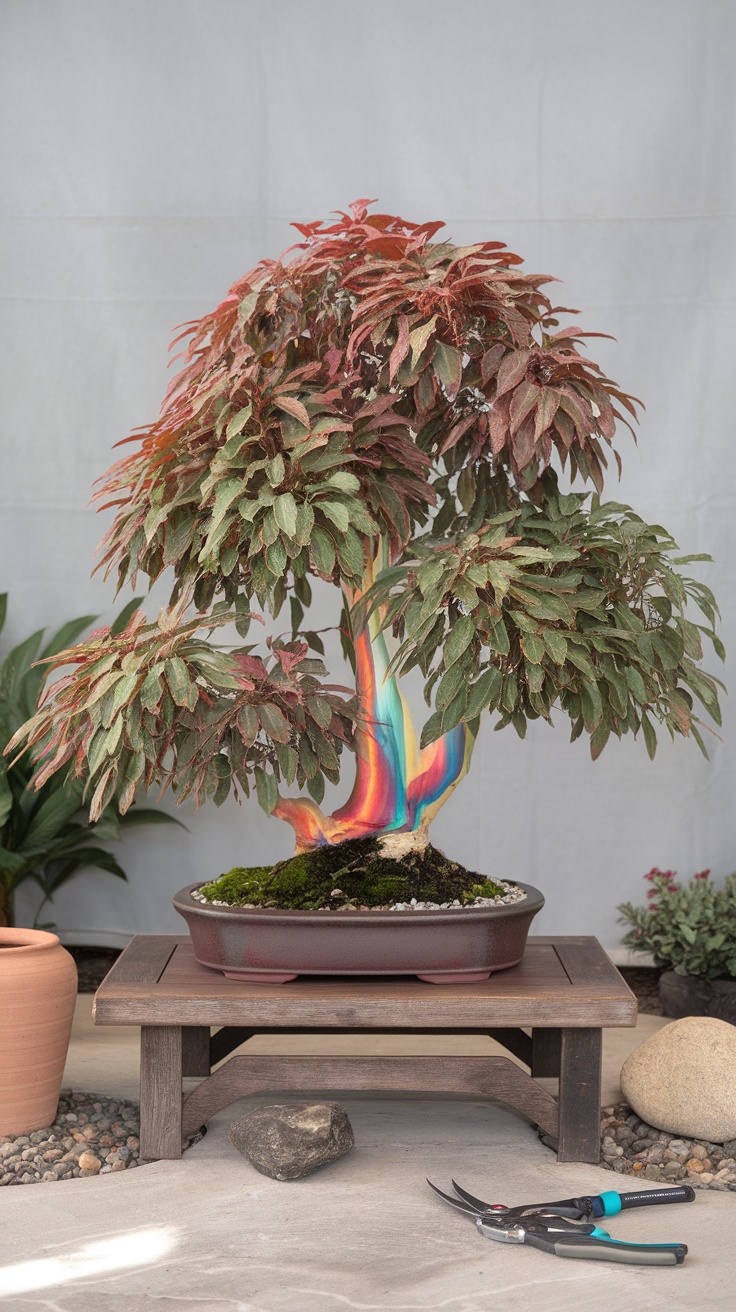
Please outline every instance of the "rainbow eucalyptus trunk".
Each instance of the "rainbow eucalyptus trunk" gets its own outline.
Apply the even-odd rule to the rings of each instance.
[[[475,738],[463,722],[420,751],[410,712],[395,676],[387,674],[390,659],[379,613],[374,612],[363,631],[353,639],[356,665],[356,690],[361,714],[356,735],[356,778],[348,801],[331,815],[327,815],[309,798],[279,799],[273,814],[291,824],[295,831],[297,852],[350,839],[385,835],[384,851],[395,856],[426,847],[429,824],[468,770]],[[364,578],[363,591],[368,588],[375,578],[373,569]],[[349,609],[361,594],[345,592]]]

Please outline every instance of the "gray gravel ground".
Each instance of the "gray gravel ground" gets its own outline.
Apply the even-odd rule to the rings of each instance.
[[[616,1172],[667,1184],[687,1183],[694,1188],[736,1192],[736,1140],[721,1144],[669,1134],[652,1127],[638,1117],[627,1104],[602,1108],[601,1127],[601,1165]]]
[[[62,1089],[54,1125],[20,1136],[0,1136],[0,1186],[45,1182],[123,1171],[139,1165],[139,1104],[90,1093]]]

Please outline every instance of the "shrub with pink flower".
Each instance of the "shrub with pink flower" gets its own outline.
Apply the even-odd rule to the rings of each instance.
[[[694,975],[710,980],[736,978],[736,873],[729,875],[719,890],[710,879],[711,869],[700,870],[685,884],[678,883],[675,871],[654,867],[643,876],[651,886],[648,890],[648,905],[635,908],[631,902],[618,905],[620,923],[631,926],[622,942],[633,950],[650,953],[657,965],[684,975]]]

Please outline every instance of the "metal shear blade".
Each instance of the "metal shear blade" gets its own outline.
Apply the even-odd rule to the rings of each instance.
[[[516,1222],[510,1226],[506,1224],[505,1209],[501,1209],[498,1215],[494,1217],[493,1212],[479,1212],[477,1207],[462,1199],[446,1194],[427,1179],[427,1182],[436,1194],[452,1206],[474,1220],[480,1232],[487,1237],[504,1243],[524,1243],[524,1233]]]

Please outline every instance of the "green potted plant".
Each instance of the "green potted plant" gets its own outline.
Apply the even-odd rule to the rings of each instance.
[[[330,224],[297,224],[302,241],[278,261],[265,260],[235,284],[216,310],[185,329],[184,365],[156,421],[134,438],[136,449],[110,469],[99,501],[116,509],[100,562],[122,585],[144,573],[152,584],[168,569],[174,577],[169,609],[152,625],[138,612],[122,633],[101,633],[53,659],[74,666],[15,739],[15,746],[41,746],[37,783],[65,768],[86,781],[94,818],[115,798],[125,813],[140,784],[164,783],[198,804],[255,788],[261,807],[296,830],[296,855],[273,868],[230,872],[223,882],[183,891],[176,903],[194,927],[196,912],[211,928],[199,960],[222,966],[221,944],[244,905],[246,938],[295,918],[333,943],[315,952],[320,970],[350,968],[333,956],[356,916],[376,925],[401,921],[446,944],[433,978],[445,978],[453,960],[470,977],[490,968],[455,947],[456,919],[470,932],[495,915],[525,917],[543,901],[534,889],[514,905],[474,905],[515,894],[455,865],[428,845],[428,824],[467,772],[482,719],[524,735],[527,722],[563,711],[597,758],[611,735],[642,734],[652,756],[657,722],[704,745],[695,703],[719,723],[718,681],[701,669],[703,633],[722,656],[710,590],[678,572],[684,562],[667,531],[600,497],[617,423],[636,418],[636,404],[583,351],[584,331],[559,325],[559,310],[541,289],[553,279],[520,271],[521,260],[496,241],[460,248],[438,237],[439,223],[417,224],[373,212],[361,200]],[[312,576],[336,586],[340,636],[354,672],[354,689],[327,682],[320,635],[306,623]],[[431,712],[416,741],[399,679],[417,666]],[[337,783],[345,748],[356,756],[356,781],[348,801],[330,814],[322,808],[326,782]],[[259,610],[277,618],[288,603],[290,629],[267,640],[262,655],[246,640]],[[215,646],[211,634],[231,621],[244,645]],[[594,493],[564,490],[552,462],[568,480],[591,483]],[[375,969],[388,969],[388,958],[377,945]],[[691,603],[701,611],[701,625],[685,613]],[[406,969],[417,967],[405,941]]]
[[[89,805],[83,798],[84,786],[80,778],[56,772],[37,788],[28,788],[35,769],[27,753],[11,764],[0,754],[0,927],[13,926],[15,890],[26,881],[36,882],[43,896],[36,910],[34,929],[54,929],[53,924],[39,924],[40,914],[55,892],[84,869],[98,869],[126,880],[126,873],[113,854],[100,844],[118,840],[124,830],[138,824],[180,823],[163,811],[137,806],[121,816],[111,801],[91,821]],[[28,718],[38,712],[38,700],[44,677],[44,667],[35,661],[50,661],[88,628],[97,617],[89,615],[70,620],[44,643],[44,629],[38,630],[8,652],[0,665],[0,746],[3,750]],[[137,598],[118,615],[110,630],[113,635],[124,627],[141,600]],[[5,625],[8,594],[0,594],[0,633]]]
[[[687,883],[677,883],[676,872],[654,868],[643,877],[650,883],[648,905],[635,907],[632,903],[620,904],[621,923],[631,926],[622,942],[631,949],[651,954],[657,967],[664,968],[659,980],[660,999],[664,1016],[710,1015],[736,1024],[736,872],[727,877],[722,888],[715,887],[708,869],[696,873]]]

